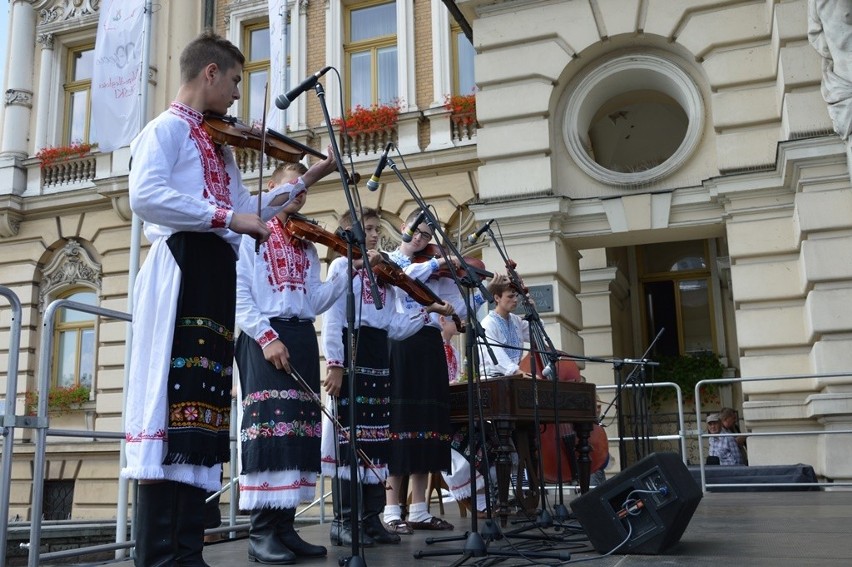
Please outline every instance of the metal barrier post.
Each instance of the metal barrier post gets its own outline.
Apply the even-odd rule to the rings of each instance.
[[[677,437],[679,438],[680,442],[682,459],[685,465],[687,461],[686,436],[683,403],[683,398],[681,389],[679,385],[673,382],[657,382],[653,383],[646,383],[642,385],[632,384],[623,385],[621,389],[630,388],[672,387],[675,389],[678,409],[678,425],[679,429]],[[618,390],[618,385],[601,385],[596,387],[596,391],[613,390]],[[653,436],[649,439],[658,439],[668,438],[668,436]],[[637,439],[625,437],[622,439],[635,441]],[[621,406],[617,409],[621,413]],[[625,463],[621,463],[622,469]]]
[[[10,331],[5,407],[2,426],[3,443],[2,466],[0,477],[0,513],[2,517],[0,524],[0,567],[5,567],[10,499],[12,462],[15,426],[17,421],[16,410],[18,361],[19,357],[22,310],[20,300],[12,290],[4,286],[0,286],[0,295],[6,297],[10,304],[12,311]]]
[[[51,373],[51,357],[53,350],[53,325],[55,314],[60,307],[121,320],[130,320],[130,314],[68,300],[60,299],[50,303],[45,310],[42,323],[38,372],[38,408],[35,429],[35,449],[34,456],[30,540],[28,567],[38,567],[43,507],[43,482],[46,458],[46,437],[49,424],[48,409],[48,401]]]

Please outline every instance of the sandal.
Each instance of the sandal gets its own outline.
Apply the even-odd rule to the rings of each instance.
[[[472,506],[470,497],[458,500],[459,505],[467,511],[472,513],[476,513],[478,519],[487,519],[487,510],[482,510],[474,509]]]
[[[392,520],[386,523],[388,530],[393,533],[403,535],[409,535],[413,534],[413,530],[411,526],[404,521],[400,519],[401,520]]]
[[[447,531],[454,530],[454,526],[448,522],[438,517],[432,516],[429,520],[421,522],[409,522],[409,525],[416,530],[445,530]]]

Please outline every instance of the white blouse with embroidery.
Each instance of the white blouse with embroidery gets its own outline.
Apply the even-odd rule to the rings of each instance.
[[[355,298],[355,328],[363,326],[387,330],[389,339],[398,340],[405,339],[421,329],[427,320],[425,308],[403,312],[397,309],[398,296],[404,294],[395,287],[377,284],[383,305],[381,310],[376,310],[368,279],[365,286],[366,273],[359,269],[352,280]],[[346,313],[346,293],[342,293],[333,306],[323,315],[322,339],[327,365],[344,367],[343,329],[347,326]],[[334,260],[329,267],[328,279],[347,273],[347,258],[340,257]]]
[[[485,346],[479,345],[480,370],[481,374],[489,376],[504,375],[513,375],[519,373],[519,367],[518,363],[524,352],[518,349],[530,340],[529,329],[529,322],[511,312],[506,320],[494,311],[490,311],[481,323],[487,339],[491,346],[497,360],[497,365],[492,360]],[[506,348],[500,345],[505,345],[513,348]]]
[[[270,231],[270,239],[260,246],[259,252],[255,252],[255,240],[249,236],[243,236],[240,248],[240,259],[237,266],[237,294],[236,321],[241,330],[256,340],[262,348],[279,337],[269,324],[272,318],[297,318],[303,320],[314,320],[318,314],[325,312],[346,289],[346,279],[343,274],[331,275],[325,282],[321,281],[319,259],[315,244],[292,237],[276,216],[266,224]]]
[[[202,127],[203,115],[182,103],[172,102],[170,108],[148,123],[131,144],[132,161],[129,179],[131,209],[144,221],[144,234],[149,241],[181,231],[214,231],[238,250],[241,235],[228,229],[234,212],[257,212],[257,200],[242,183],[237,165],[229,148],[215,144]],[[294,184],[284,184],[263,194],[261,216],[265,220],[272,218],[283,206],[269,206],[270,202],[280,194],[305,189],[300,177]],[[206,180],[199,186],[198,179]]]
[[[446,277],[433,277],[433,273],[438,269],[437,259],[424,262],[413,262],[398,248],[389,254],[390,259],[401,267],[409,277],[416,279],[424,283],[439,297],[444,301],[450,303],[461,320],[464,321],[467,316],[467,305],[454,280]],[[412,312],[421,307],[418,302],[402,291],[399,296],[399,308],[408,311]],[[439,314],[430,312],[429,326],[441,329]]]

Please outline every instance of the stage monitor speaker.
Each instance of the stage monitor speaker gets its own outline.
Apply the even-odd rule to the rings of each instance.
[[[610,552],[617,547],[615,553],[656,554],[661,553],[679,541],[703,495],[700,488],[677,453],[653,453],[592,490],[571,502],[571,508],[597,551],[602,554]],[[635,501],[630,513],[625,512],[625,502]],[[628,522],[632,531],[628,532]]]

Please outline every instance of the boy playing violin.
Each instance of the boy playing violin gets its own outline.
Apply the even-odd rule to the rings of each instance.
[[[224,114],[237,98],[245,58],[235,45],[211,32],[206,32],[187,44],[180,57],[180,88],[169,108],[147,124],[131,144],[132,164],[128,182],[131,209],[144,223],[144,235],[152,244],[136,280],[134,292],[133,331],[125,416],[126,464],[120,476],[140,480],[135,507],[137,527],[135,565],[207,566],[202,557],[205,492],[220,489],[221,463],[229,460],[229,432],[234,344],[233,339],[237,249],[243,233],[263,243],[270,234],[265,222],[308,185],[307,179],[253,197],[241,181],[241,174],[230,149],[216,143],[204,127],[204,112]],[[258,200],[263,204],[259,217]]]
[[[452,306],[434,303],[405,312],[395,309],[396,298],[404,293],[397,288],[377,283],[383,307],[377,310],[365,269],[360,267],[352,278],[355,300],[356,369],[355,384],[358,401],[356,423],[356,439],[368,441],[359,445],[370,459],[370,463],[359,463],[359,479],[362,484],[362,496],[364,515],[364,529],[361,539],[362,545],[369,546],[375,543],[399,543],[399,536],[386,530],[379,517],[385,502],[384,485],[388,471],[390,428],[389,417],[390,413],[389,398],[391,391],[387,339],[401,340],[420,330],[428,319],[429,312],[452,314]],[[333,433],[330,421],[325,418],[322,448],[323,473],[339,477],[334,484],[334,518],[331,529],[331,542],[336,545],[351,545],[351,517],[358,512],[352,510],[349,435],[352,429],[348,422],[350,400],[348,378],[344,373],[350,355],[346,341],[346,296],[342,293],[323,319],[322,337],[327,366],[324,388],[329,395],[336,397],[337,414],[344,425],[344,431]],[[364,208],[361,218],[366,236],[370,264],[375,264],[382,259],[376,250],[380,233],[380,220],[377,211]],[[334,260],[329,267],[329,278],[344,273],[347,268],[347,258],[341,257]],[[352,225],[351,216],[347,212],[340,220],[340,228],[349,229]],[[335,451],[335,441],[340,447]]]
[[[314,321],[317,315],[327,310],[345,289],[347,279],[341,273],[321,282],[320,263],[315,244],[295,237],[287,226],[288,219],[305,205],[306,195],[302,193],[267,223],[270,237],[256,252],[254,240],[247,238],[242,239],[238,266],[236,320],[241,331],[236,344],[236,361],[240,370],[242,409],[240,432],[242,463],[240,478],[240,509],[251,511],[248,553],[250,560],[268,564],[292,563],[296,557],[320,557],[326,555],[326,548],[303,541],[293,528],[296,508],[299,503],[313,501],[320,464],[321,410],[290,373],[296,371],[315,393],[320,388],[320,360]],[[312,182],[335,170],[335,161],[330,157],[307,169],[302,163],[288,163],[278,167],[269,180],[269,188],[301,178]]]

